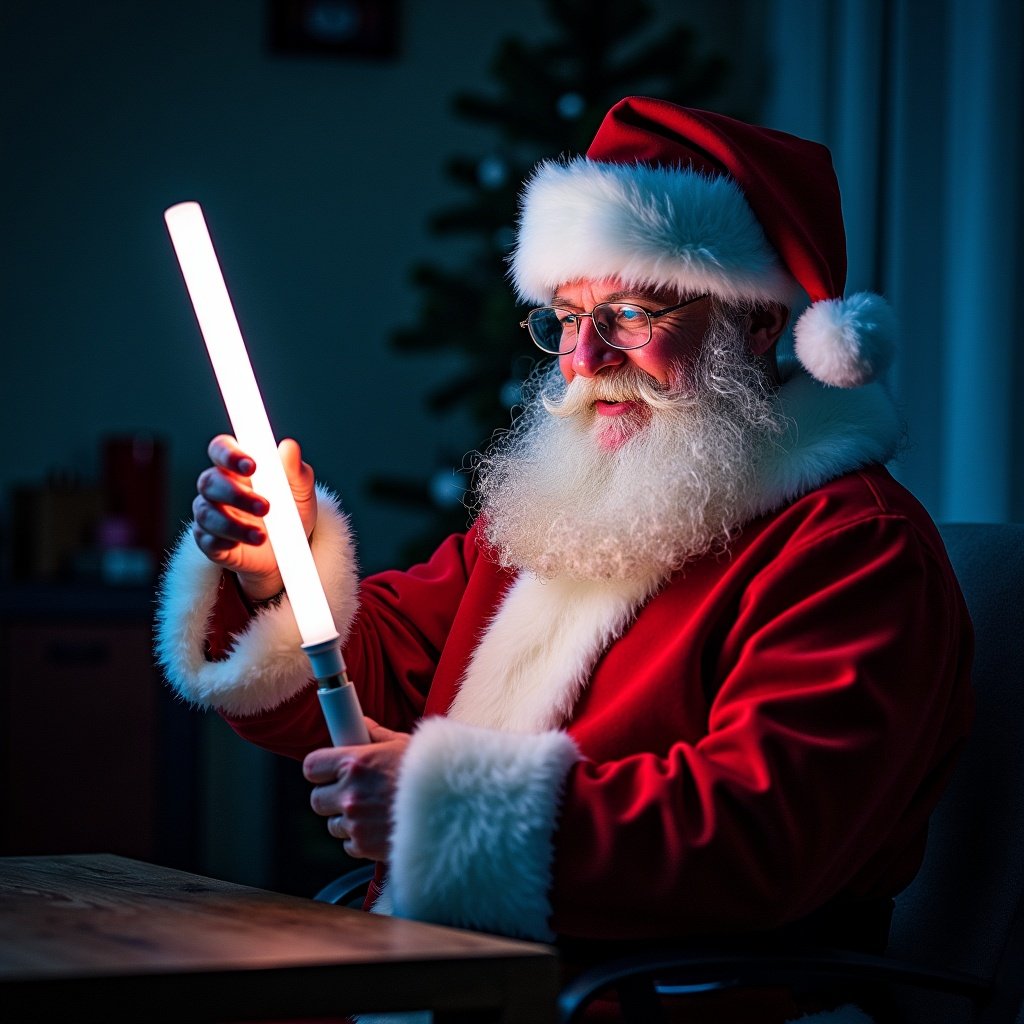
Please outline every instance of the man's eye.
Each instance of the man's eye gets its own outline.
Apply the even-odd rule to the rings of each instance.
[[[578,317],[575,314],[567,313],[565,314],[558,314],[559,320],[563,328],[576,326]]]
[[[617,312],[618,319],[626,323],[629,323],[642,318],[642,313],[637,309],[629,307],[621,307]]]

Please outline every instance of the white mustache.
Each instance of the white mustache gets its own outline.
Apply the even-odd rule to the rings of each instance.
[[[643,403],[654,409],[665,409],[678,404],[682,392],[677,384],[663,384],[639,368],[630,366],[611,374],[602,374],[595,377],[576,376],[570,381],[561,395],[543,394],[542,399],[545,409],[552,415],[559,418],[567,418],[589,412],[597,401]]]

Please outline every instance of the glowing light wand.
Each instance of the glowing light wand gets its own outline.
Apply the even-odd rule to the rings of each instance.
[[[237,442],[256,461],[253,488],[268,499],[271,507],[263,521],[274,552],[307,655],[319,685],[318,694],[332,740],[337,746],[370,742],[355,690],[348,678],[337,631],[290,488],[202,210],[197,202],[184,202],[166,210],[164,216]]]

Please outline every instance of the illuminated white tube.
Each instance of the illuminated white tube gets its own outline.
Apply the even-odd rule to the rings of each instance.
[[[252,479],[253,489],[268,499],[270,507],[264,522],[314,675],[328,684],[320,692],[345,689],[346,707],[359,707],[345,673],[338,635],[280,457],[253,371],[200,205],[185,201],[166,210],[164,216],[237,441],[243,450],[255,460],[257,467]],[[368,742],[361,714],[347,714],[342,738],[333,734],[340,728],[328,715],[334,742]],[[334,703],[341,694],[331,695]]]

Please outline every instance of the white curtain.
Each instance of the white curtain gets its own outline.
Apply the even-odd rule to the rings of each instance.
[[[769,59],[773,83],[763,114],[764,123],[824,142],[832,149],[843,194],[849,253],[848,290],[868,288],[889,296],[903,324],[898,358],[891,379],[908,424],[909,445],[894,471],[938,519],[968,521],[1024,520],[1024,412],[1016,397],[1024,393],[1024,208],[1019,195],[1024,182],[1024,3],[1012,0],[774,0]]]

